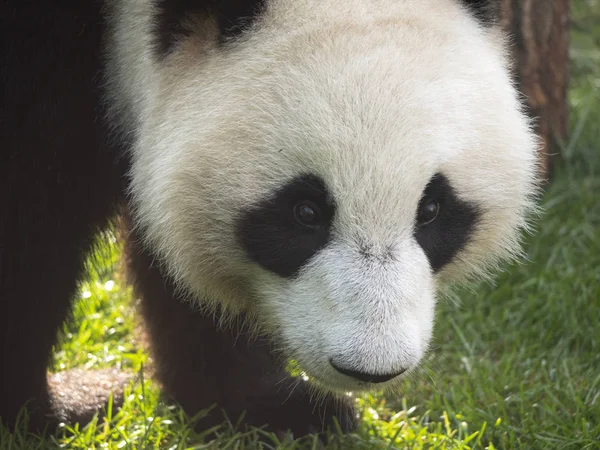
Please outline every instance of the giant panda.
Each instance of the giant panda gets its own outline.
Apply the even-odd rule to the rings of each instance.
[[[75,420],[80,417],[57,403],[47,388],[46,369],[58,328],[67,315],[84,259],[96,233],[119,213],[126,233],[127,264],[150,338],[158,378],[166,394],[192,414],[215,403],[234,421],[243,414],[248,424],[305,434],[324,428],[334,417],[350,430],[355,418],[343,393],[377,389],[391,392],[425,356],[432,336],[436,299],[453,284],[490,273],[503,261],[519,255],[519,239],[536,207],[537,141],[512,81],[507,38],[497,25],[495,0],[89,0],[49,3],[5,1],[0,20],[3,47],[0,194],[1,217],[0,418],[13,424],[20,407],[29,400],[33,423],[46,423],[52,417]],[[282,368],[292,358],[311,379],[298,387]],[[98,408],[98,395],[89,405],[79,392],[77,407]],[[223,419],[212,414],[203,425]]]

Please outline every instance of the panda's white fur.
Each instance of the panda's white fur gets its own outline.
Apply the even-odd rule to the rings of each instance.
[[[481,273],[518,252],[518,238],[532,208],[536,169],[536,142],[511,82],[503,35],[498,29],[482,27],[457,0],[271,0],[257,22],[235,42],[220,47],[215,22],[205,18],[190,19],[196,32],[181,41],[177,49],[162,60],[154,55],[152,40],[153,0],[112,0],[110,19],[113,30],[107,49],[107,98],[112,121],[132,146],[131,194],[137,223],[148,243],[183,289],[204,305],[218,305],[234,312],[247,311],[324,388],[335,391],[359,390],[369,387],[332,369],[329,360],[362,372],[382,374],[413,368],[423,356],[430,342],[437,293],[447,284]],[[294,278],[283,278],[250,261],[236,240],[234,227],[240,210],[263,200],[291,178],[303,172],[321,175],[338,203],[331,240]],[[467,246],[436,275],[413,235],[417,205],[429,180],[437,172],[445,174],[460,197],[479,205],[483,214]],[[393,258],[364,260],[358,242],[368,242],[374,253],[389,251]],[[397,378],[377,387],[392,387]]]

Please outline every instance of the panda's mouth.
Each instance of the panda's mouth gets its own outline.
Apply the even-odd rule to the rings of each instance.
[[[385,389],[402,379],[404,374],[411,369],[405,369],[398,373],[386,374],[368,374],[348,369],[335,367],[330,363],[325,370],[307,371],[301,371],[300,375],[304,381],[309,383],[322,390],[333,393],[344,394],[351,392],[367,392],[376,389]]]
[[[401,369],[392,373],[378,374],[361,371],[342,367],[336,364],[332,357],[329,360],[330,365],[338,372],[363,384],[367,385],[384,383],[390,381],[406,372],[407,369]]]

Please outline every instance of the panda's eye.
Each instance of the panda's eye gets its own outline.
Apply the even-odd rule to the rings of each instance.
[[[427,225],[433,222],[438,216],[440,207],[438,202],[433,199],[424,199],[419,208],[417,219],[419,226]]]
[[[305,227],[311,228],[315,228],[319,226],[321,221],[319,208],[312,202],[307,200],[304,200],[297,203],[294,207],[294,215],[297,222],[301,225]]]

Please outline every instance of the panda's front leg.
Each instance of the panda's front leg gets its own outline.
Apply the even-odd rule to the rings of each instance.
[[[215,405],[210,415],[199,422],[199,427],[205,429],[224,421],[223,412],[231,423],[236,424],[243,415],[243,424],[259,427],[266,425],[268,430],[280,433],[290,432],[297,437],[333,428],[335,418],[344,432],[354,429],[354,412],[350,402],[327,397],[311,395],[305,381],[291,378],[270,351],[270,345],[265,340],[255,339],[235,328],[221,329],[215,323],[215,318],[192,310],[189,304],[177,298],[169,281],[162,276],[158,268],[151,266],[152,258],[141,250],[132,234],[127,243],[128,264],[137,294],[142,300],[142,309],[156,366],[156,374],[166,394],[178,403],[191,415]]]

